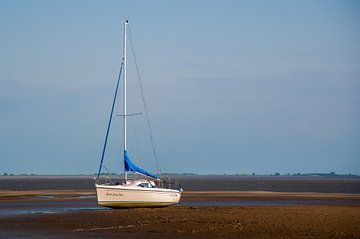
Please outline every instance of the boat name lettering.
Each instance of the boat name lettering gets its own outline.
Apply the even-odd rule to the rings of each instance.
[[[115,197],[119,196],[123,196],[123,194],[119,193],[111,193],[107,192],[106,195],[107,196],[115,196]]]

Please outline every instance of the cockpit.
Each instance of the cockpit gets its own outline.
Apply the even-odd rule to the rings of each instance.
[[[137,180],[135,181],[134,181],[129,184],[126,185],[131,186],[146,188],[157,188],[157,186],[154,181],[148,180]]]

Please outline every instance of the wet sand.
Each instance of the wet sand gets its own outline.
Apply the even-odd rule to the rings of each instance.
[[[9,202],[26,201],[30,201],[53,200],[62,200],[73,199],[77,197],[81,200],[85,196],[94,196],[96,195],[95,191],[83,190],[30,190],[26,191],[6,190],[0,190],[0,202]]]
[[[306,192],[279,192],[257,191],[187,191],[182,194],[182,201],[193,201],[216,200],[267,200],[343,200],[349,200],[360,201],[360,194],[340,193],[328,193]],[[69,198],[85,196],[94,196],[97,194],[92,190],[30,190],[26,191],[4,190],[0,190],[0,201],[40,200],[41,198],[46,199],[46,196],[54,197],[65,200]]]
[[[145,208],[113,210],[95,210],[73,211],[58,213],[35,214],[16,216],[0,217],[0,238],[174,238],[304,238],[360,238],[360,194],[322,193],[285,193],[263,192],[185,192],[182,199],[184,202],[209,201],[225,201],[258,200],[263,201],[280,200],[300,200],[299,204],[283,206],[178,206],[149,209]],[[67,191],[0,191],[0,206],[10,202],[59,201],[67,201],[76,200],[80,203],[92,201],[96,199],[83,198],[79,196],[94,196],[94,191]],[[323,200],[324,204],[316,205],[302,205],[301,200]],[[335,205],[327,205],[327,202],[337,200],[348,203]]]

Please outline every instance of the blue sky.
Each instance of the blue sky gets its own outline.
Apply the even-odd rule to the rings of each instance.
[[[98,166],[110,107],[122,53],[122,21],[129,18],[160,164],[163,172],[227,173],[274,173],[321,172],[360,173],[360,22],[359,1],[225,1],[0,1],[0,172],[25,173],[96,173]],[[132,133],[129,137],[131,154],[144,167],[154,171],[155,167],[148,142],[143,136],[147,131],[138,129],[143,119],[132,119]],[[121,122],[116,118],[110,140],[110,147],[105,164],[114,171],[122,171],[121,155]],[[141,111],[137,95],[134,68],[129,66],[129,107],[135,111]],[[118,104],[118,113],[122,110]]]

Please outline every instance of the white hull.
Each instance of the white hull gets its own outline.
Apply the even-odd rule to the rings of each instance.
[[[102,206],[114,208],[144,207],[158,207],[167,206],[180,203],[181,192],[177,190],[161,188],[147,188],[131,187],[120,185],[111,185],[113,186],[106,185],[96,184],[96,188],[98,204]]]

